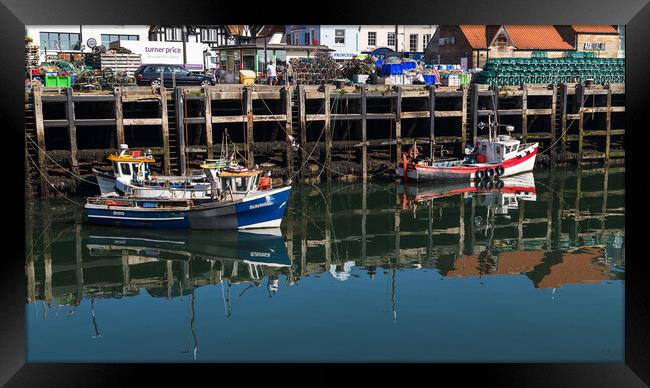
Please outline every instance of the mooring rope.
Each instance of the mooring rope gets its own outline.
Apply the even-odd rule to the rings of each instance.
[[[324,127],[319,137],[306,160],[299,169],[295,171],[293,175],[287,179],[292,180],[295,176],[299,174],[302,169],[310,159],[322,167],[342,176],[346,176],[345,175],[324,165],[315,159],[311,159],[311,156],[315,150],[324,132]],[[263,103],[269,112],[273,115],[272,111],[263,98],[259,92],[253,86],[252,90],[257,93],[259,98]],[[284,131],[288,138],[294,138],[286,130],[281,124],[279,120],[275,119],[274,120],[283,131]],[[306,153],[308,151],[300,145],[300,144],[296,142],[297,147]],[[316,114],[320,114],[323,109],[325,105],[325,100],[323,103]],[[314,121],[310,121],[305,127],[305,132],[309,127]],[[330,109],[330,115],[332,112],[332,107],[337,106],[333,103]]]
[[[573,119],[571,122],[555,142],[554,142],[547,148],[543,151],[539,153],[539,155],[543,154],[548,151],[552,149],[558,141],[560,141],[570,128],[575,122],[577,120]],[[587,98],[587,95],[584,95],[580,106],[583,106]],[[595,100],[594,103],[595,105]]]
[[[34,166],[39,172],[46,182],[49,183],[52,188],[58,193],[69,201],[79,206],[84,206],[84,205],[73,200],[69,198],[63,193],[56,188],[47,178],[46,176],[41,170],[31,156],[27,151],[27,148],[25,148],[26,153],[29,158],[34,165]]]
[[[62,166],[46,153],[45,150],[41,149],[37,143],[28,135],[26,138],[27,139],[40,151],[49,159],[56,165],[61,168],[66,172],[82,181],[99,186],[99,184],[95,182],[89,181],[69,170]]]

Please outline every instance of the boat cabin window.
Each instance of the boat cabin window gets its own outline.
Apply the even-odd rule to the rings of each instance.
[[[120,174],[118,166],[118,163],[114,162],[112,164],[113,166],[113,170],[115,175],[119,175]]]
[[[497,155],[501,155],[501,146],[497,145],[495,148],[495,151]]]
[[[124,175],[132,175],[131,169],[131,165],[128,163],[120,163],[121,174]]]
[[[482,144],[481,147],[481,151],[485,152],[487,149],[487,148],[486,144]]]
[[[233,178],[234,182],[234,190],[240,192],[242,192],[247,191],[248,187],[248,178],[238,177],[237,178]]]

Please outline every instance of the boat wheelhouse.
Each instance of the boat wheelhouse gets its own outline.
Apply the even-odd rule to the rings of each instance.
[[[145,152],[137,150],[130,150],[127,144],[120,144],[120,153],[109,155],[108,159],[111,163],[112,167],[112,174],[99,171],[93,168],[100,190],[101,196],[119,196],[130,192],[129,186],[134,183],[138,184],[141,187],[151,186],[172,185],[178,186],[180,184],[205,181],[205,175],[185,176],[165,176],[152,174],[150,167],[150,163],[156,163],[149,149]]]
[[[508,135],[500,135],[497,130],[500,125],[492,122],[490,118],[489,124],[479,123],[478,127],[481,129],[488,128],[488,137],[478,137],[476,147],[467,146],[465,150],[466,155],[465,159],[453,159],[436,161],[431,157],[418,160],[416,144],[409,154],[411,160],[407,160],[407,155],[403,153],[403,164],[398,167],[396,172],[398,176],[405,180],[430,181],[462,180],[467,181],[474,179],[491,179],[495,177],[505,177],[533,170],[538,149],[540,143],[524,143]],[[506,129],[509,133],[515,128],[506,125]]]

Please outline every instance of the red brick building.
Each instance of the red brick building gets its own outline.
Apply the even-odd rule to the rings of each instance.
[[[533,51],[545,51],[549,57],[561,57],[565,51],[587,51],[594,48],[602,49],[602,56],[615,57],[618,50],[618,32],[616,28],[609,25],[591,26],[516,25],[440,25],[425,52],[425,61],[429,63],[452,64],[459,64],[465,68],[482,67],[488,58],[503,57],[530,57]]]

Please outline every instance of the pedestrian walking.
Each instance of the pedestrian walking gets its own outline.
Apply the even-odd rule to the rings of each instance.
[[[276,67],[274,63],[270,62],[267,66],[267,73],[268,81],[269,85],[275,85],[277,81]]]

